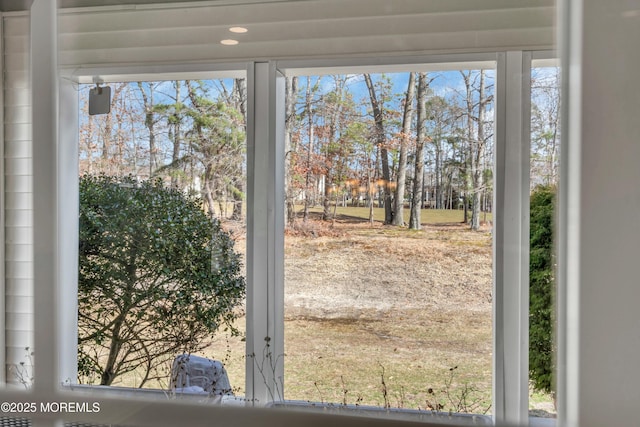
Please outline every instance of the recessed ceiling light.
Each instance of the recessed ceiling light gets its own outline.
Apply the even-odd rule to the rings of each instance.
[[[237,40],[229,39],[225,39],[220,41],[220,43],[224,45],[237,45],[239,42]]]
[[[229,31],[235,33],[244,33],[248,32],[248,29],[244,27],[233,27],[229,28]]]

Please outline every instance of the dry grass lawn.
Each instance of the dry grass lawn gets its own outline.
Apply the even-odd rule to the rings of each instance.
[[[320,221],[316,210],[310,222],[288,232],[285,241],[285,395],[287,399],[426,409],[441,407],[445,410],[480,413],[490,412],[492,347],[492,255],[490,223],[476,233],[462,223],[462,211],[423,210],[423,231],[381,225],[379,221],[369,225],[367,208],[340,208],[334,223]],[[244,394],[245,352],[243,339],[220,334],[205,355],[224,361],[237,394]],[[532,401],[538,415],[544,415],[553,408],[548,397],[536,395]],[[244,240],[239,238],[237,249],[243,251]],[[238,327],[244,329],[244,318],[239,318]],[[382,214],[379,208],[376,219]]]
[[[488,228],[471,233],[461,222],[462,212],[427,211],[423,219],[429,220],[430,212],[437,216],[437,224],[426,223],[422,231],[383,226],[379,221],[372,226],[366,221],[367,209],[348,208],[341,211],[333,225],[314,220],[285,237],[285,394],[287,399],[424,408],[441,404],[447,409],[483,412],[489,409],[491,394],[491,237]],[[218,342],[217,353],[224,348],[233,385],[243,385],[244,363],[239,356],[243,343],[231,340]]]

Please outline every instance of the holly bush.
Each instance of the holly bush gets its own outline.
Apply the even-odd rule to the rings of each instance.
[[[529,366],[530,380],[535,390],[551,393],[555,390],[554,383],[554,361],[555,347],[553,337],[555,318],[553,308],[553,302],[555,291],[554,258],[554,207],[556,192],[555,187],[549,186],[540,186],[535,188],[531,195],[530,202],[530,308],[529,321]]]
[[[138,386],[160,375],[158,367],[179,354],[201,350],[207,346],[214,333],[222,327],[231,328],[245,294],[245,280],[241,273],[241,258],[234,250],[232,237],[220,227],[220,223],[203,212],[201,200],[176,189],[168,188],[159,179],[139,182],[130,177],[86,176],[80,178],[79,278],[78,282],[79,376],[85,379],[92,378],[108,386],[118,377],[135,370]]]

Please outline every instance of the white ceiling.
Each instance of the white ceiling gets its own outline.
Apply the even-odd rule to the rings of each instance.
[[[554,48],[555,0],[203,0],[57,0],[62,8],[58,22],[59,66],[71,69],[142,64],[228,63],[246,61],[328,59],[378,58],[417,55],[492,53],[513,50],[548,50]],[[5,55],[22,55],[29,50],[29,22],[27,16],[18,14],[5,18],[4,45]],[[32,3],[28,0],[0,0],[0,7],[11,5]],[[233,26],[242,26],[250,30],[245,34],[231,34],[228,29]],[[221,40],[236,39],[239,43],[234,46],[221,45]]]
[[[226,4],[232,4],[237,5],[241,4],[264,3],[268,3],[292,1],[293,0],[59,0],[59,7],[64,8],[89,7],[99,6],[134,5],[142,5],[166,3],[197,3]]]
[[[59,8],[66,8],[92,7],[103,6],[119,6],[144,5],[166,3],[190,3],[205,2],[213,4],[240,4],[263,3],[284,2],[292,0],[58,0]],[[0,0],[0,10],[5,12],[27,10],[34,0]]]

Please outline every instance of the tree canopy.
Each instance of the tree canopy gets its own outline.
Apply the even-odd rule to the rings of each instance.
[[[201,200],[176,189],[168,188],[159,180],[137,181],[131,177],[121,178],[86,175],[80,178],[79,305],[79,376],[86,380],[99,377],[100,384],[109,385],[119,376],[132,371],[142,372],[138,386],[153,378],[164,375],[157,370],[164,363],[178,354],[200,350],[206,347],[215,331],[222,327],[229,328],[238,314],[234,309],[242,302],[245,292],[245,280],[241,273],[241,257],[234,251],[231,236],[222,230],[218,221],[203,211]]]

